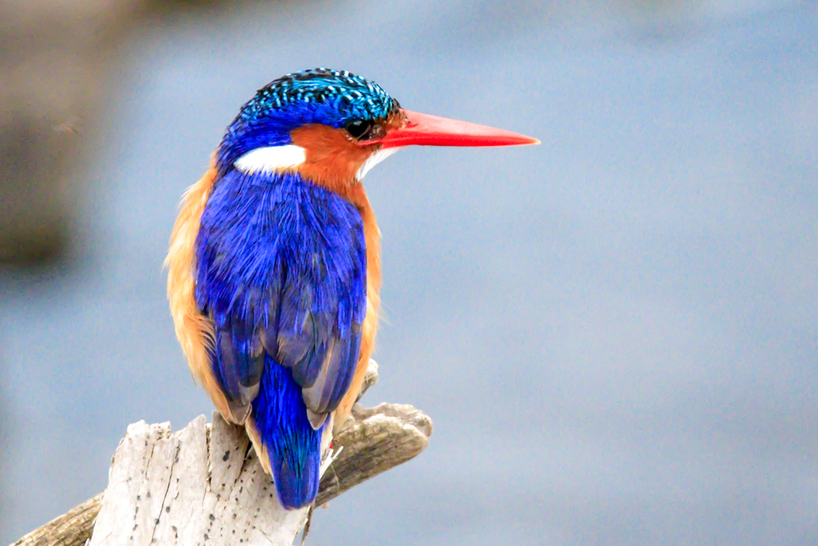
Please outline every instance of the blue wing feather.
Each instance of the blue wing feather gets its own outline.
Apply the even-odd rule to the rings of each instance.
[[[232,169],[217,181],[204,210],[197,242],[196,301],[202,311],[213,320],[216,339],[211,354],[212,368],[236,419],[242,422],[251,408],[262,439],[271,456],[277,483],[293,485],[306,476],[317,476],[317,469],[305,470],[304,464],[317,464],[313,452],[291,461],[294,438],[301,442],[324,422],[313,417],[334,411],[350,386],[359,354],[362,324],[366,310],[366,258],[362,219],[357,209],[338,195],[302,179],[298,174],[265,174],[245,175]],[[301,406],[282,402],[292,388],[300,389]],[[288,370],[283,376],[269,367]],[[299,415],[279,415],[288,410]],[[276,379],[264,380],[272,372]],[[309,430],[299,430],[306,422]]]
[[[292,378],[290,370],[277,364],[268,356],[258,397],[253,401],[253,413],[259,434],[268,450],[277,493],[282,506],[289,509],[302,507],[311,503],[317,495],[320,476],[320,449],[322,430],[314,430],[309,422],[299,386]]]
[[[323,413],[336,407],[348,387],[360,344],[360,336],[352,330],[359,328],[365,314],[365,248],[362,220],[356,208],[334,193],[305,181],[295,174],[243,175],[233,169],[218,181],[202,217],[197,247],[198,264],[196,296],[199,307],[213,318],[218,338],[213,359],[219,370],[228,399],[237,397],[240,385],[246,387],[258,383],[261,374],[260,351],[265,350],[281,365],[292,368],[293,379],[305,389],[312,388],[319,375],[325,376],[326,391],[323,402],[311,409]],[[226,333],[232,333],[232,343],[225,342]]]

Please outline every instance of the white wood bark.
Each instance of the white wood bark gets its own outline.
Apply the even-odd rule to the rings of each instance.
[[[211,426],[202,415],[180,431],[172,434],[169,423],[149,425],[143,421],[130,425],[114,456],[108,486],[103,496],[89,545],[144,545],[255,544],[289,546],[305,525],[309,509],[286,511],[279,505],[271,478],[263,470],[242,427],[230,425],[215,411]],[[322,479],[317,504],[321,504],[359,483],[417,456],[427,446],[432,427],[430,418],[411,406],[382,404],[372,409],[355,406],[351,417],[335,437],[337,461],[325,460],[322,470],[328,470]],[[20,540],[17,544],[81,544],[82,534],[69,523],[75,517],[78,525],[90,527],[90,516],[99,501],[95,498],[80,507]],[[365,389],[377,382],[377,365],[372,361],[368,370]]]
[[[271,478],[263,471],[243,429],[227,423],[214,411],[212,430],[206,423],[205,416],[200,416],[178,433],[170,434],[169,424],[149,425],[143,421],[130,426],[114,457],[109,486],[104,495],[90,544],[94,546],[106,544],[162,545],[241,544],[290,545],[306,521],[308,509],[287,511],[278,503]]]

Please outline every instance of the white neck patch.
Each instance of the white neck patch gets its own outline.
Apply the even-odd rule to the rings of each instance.
[[[356,174],[357,181],[362,181],[366,174],[376,165],[399,150],[401,148],[399,147],[382,149],[369,156],[365,162],[361,165]]]
[[[240,171],[246,174],[261,173],[274,173],[278,171],[290,169],[302,164],[306,161],[305,149],[298,145],[287,145],[257,148],[246,153],[234,162],[234,166]]]

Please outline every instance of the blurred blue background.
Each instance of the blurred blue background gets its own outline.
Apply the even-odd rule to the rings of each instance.
[[[742,544],[817,544],[818,532],[818,9],[813,2],[718,0],[694,2],[417,2],[252,3],[240,9],[206,10],[139,28],[129,40],[102,115],[80,135],[89,154],[75,208],[74,237],[68,259],[46,268],[1,270],[0,343],[3,448],[1,541],[9,542],[105,488],[111,455],[131,421],[171,422],[176,430],[212,407],[204,392],[195,388],[174,335],[165,297],[162,263],[181,192],[200,177],[227,124],[256,89],[287,72],[320,65],[350,70],[375,80],[409,109],[502,127],[541,138],[542,146],[511,149],[406,149],[375,169],[365,181],[383,233],[385,315],[375,356],[381,366],[381,382],[363,401],[412,403],[432,416],[436,427],[428,450],[415,460],[356,488],[316,513],[310,544]]]

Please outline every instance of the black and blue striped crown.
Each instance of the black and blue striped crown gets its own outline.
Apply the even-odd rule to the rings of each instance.
[[[254,97],[242,107],[241,111],[230,126],[219,148],[218,159],[222,169],[226,168],[241,155],[257,147],[290,144],[289,132],[308,123],[317,123],[340,128],[355,119],[384,119],[398,107],[399,103],[377,84],[349,72],[322,68],[317,68],[288,74],[273,81],[258,91]]]

